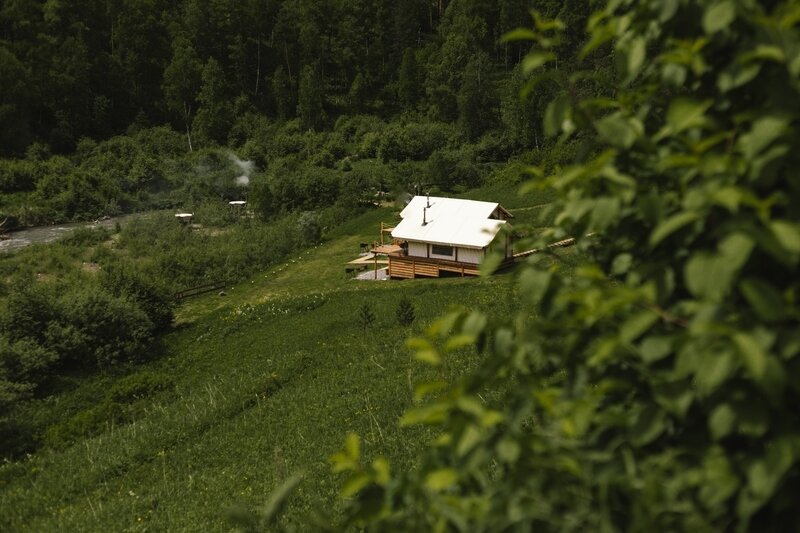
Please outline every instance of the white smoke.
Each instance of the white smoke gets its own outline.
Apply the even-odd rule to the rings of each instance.
[[[239,168],[242,174],[234,179],[234,183],[238,186],[245,187],[249,186],[250,176],[255,170],[255,164],[252,160],[244,161],[240,159],[233,153],[229,151],[228,155],[229,159]]]

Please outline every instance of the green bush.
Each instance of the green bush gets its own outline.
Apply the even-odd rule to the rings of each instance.
[[[18,191],[30,191],[35,189],[36,183],[36,163],[30,161],[20,160],[0,160],[0,192],[6,193],[10,193]]]
[[[113,296],[92,286],[64,293],[59,302],[60,312],[60,321],[48,323],[46,330],[46,346],[60,354],[60,364],[85,368],[107,369],[118,363],[146,359],[147,349],[153,339],[154,327],[146,313],[129,300]]]
[[[78,247],[86,247],[102,243],[110,237],[110,231],[104,228],[96,228],[82,227],[74,230],[65,238],[61,241],[64,245]]]
[[[317,244],[321,241],[322,233],[322,228],[320,224],[320,219],[319,215],[313,212],[302,212],[297,218],[297,229],[299,236],[302,245],[306,246],[310,245]]]
[[[429,157],[427,164],[427,179],[428,183],[446,191],[452,190],[458,186],[470,188],[476,187],[480,183],[481,177],[477,166],[471,159],[471,154],[467,154],[464,150],[438,150]]]
[[[378,151],[383,162],[413,160],[419,161],[425,159],[438,149],[445,147],[455,135],[455,130],[453,126],[443,123],[409,123],[404,125],[393,123],[386,128],[382,134]]]
[[[175,303],[172,294],[164,283],[153,276],[131,266],[123,264],[119,264],[105,268],[100,276],[100,284],[115,297],[131,299],[146,314],[156,331],[166,330],[172,323]]]
[[[55,304],[56,300],[55,292],[52,287],[31,281],[21,280],[15,290],[13,290],[5,301],[5,306],[0,311],[0,329],[11,342],[29,338],[41,342],[44,338],[44,333],[49,323],[57,318],[58,312]]]

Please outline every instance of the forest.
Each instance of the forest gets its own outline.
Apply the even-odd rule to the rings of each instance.
[[[341,115],[372,114],[385,118],[404,113],[419,113],[432,121],[460,122],[466,136],[473,139],[500,123],[498,83],[512,73],[525,51],[523,44],[500,44],[500,36],[529,21],[526,2],[473,0],[456,2],[451,10],[447,0],[432,0],[351,2],[346,0],[260,1],[79,1],[5,1],[0,17],[3,129],[2,156],[18,156],[44,149],[56,154],[72,153],[82,138],[104,140],[131,130],[165,123],[186,134],[187,145],[194,147],[246,142],[247,124],[255,116],[282,121],[298,118],[301,130],[330,128]],[[558,16],[580,25],[588,10],[579,2],[538,2],[536,8],[548,16]],[[470,108],[479,109],[477,117],[465,111]]]
[[[800,490],[800,310],[800,182],[797,177],[800,115],[800,2],[793,0],[610,0],[606,2],[485,0],[128,1],[5,1],[0,12],[0,214],[4,229],[135,212],[144,216],[111,232],[82,231],[49,250],[37,248],[0,259],[0,424],[6,461],[0,468],[1,527],[104,528],[122,512],[129,528],[190,528],[204,522],[247,530],[625,530],[790,531],[798,522],[794,495]],[[403,195],[424,192],[469,197],[495,195],[519,211],[518,246],[536,250],[508,274],[492,276],[491,254],[478,280],[414,281],[360,288],[328,272]],[[242,300],[176,305],[169,292],[192,280],[229,279]],[[170,224],[172,211],[190,209],[206,228],[195,233]],[[246,197],[253,217],[234,217],[225,201]],[[409,297],[404,321],[387,319],[400,296]],[[87,457],[87,468],[66,485],[62,474]],[[547,245],[571,237],[575,246],[552,252]],[[323,274],[313,283],[305,277],[313,260]],[[379,328],[391,335],[371,344],[366,335]],[[303,261],[318,246],[327,252]]]
[[[483,174],[480,163],[497,162],[546,144],[539,119],[548,91],[524,102],[518,98],[525,79],[520,63],[527,45],[499,40],[502,35],[530,20],[525,2],[458,1],[360,2],[314,0],[299,2],[262,1],[166,2],[5,2],[0,13],[0,136],[0,193],[0,215],[6,222],[3,229],[196,203],[202,198],[236,196],[235,188],[208,173],[219,170],[226,154],[252,163],[262,179],[254,199],[266,213],[327,205],[355,191],[396,192],[422,187],[448,189],[478,185]],[[549,17],[558,16],[580,28],[589,11],[582,2],[539,2],[536,8]],[[343,175],[359,160],[375,159],[392,167]],[[563,40],[560,48],[574,55],[575,36]],[[421,170],[410,163],[430,160]]]

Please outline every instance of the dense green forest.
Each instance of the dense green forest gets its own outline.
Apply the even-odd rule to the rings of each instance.
[[[450,122],[460,120],[466,134],[474,138],[499,122],[497,82],[513,70],[525,51],[524,45],[499,43],[504,33],[529,22],[528,3],[519,1],[433,0],[351,2],[346,0],[169,2],[86,1],[6,1],[0,13],[0,71],[2,75],[2,154],[18,156],[46,147],[54,153],[72,153],[83,137],[100,140],[148,126],[168,123],[186,135],[187,145],[197,147],[241,141],[254,114],[272,120],[299,118],[301,129],[331,127],[341,114],[376,114],[385,118],[404,112],[421,112],[431,120]],[[559,15],[579,26],[588,9],[579,2],[541,1],[535,7],[549,16]]]
[[[186,529],[227,521],[245,530],[493,531],[504,530],[784,531],[797,529],[800,482],[800,210],[800,153],[800,0],[610,0],[604,3],[532,1],[284,2],[70,3],[5,2],[2,12],[2,212],[7,224],[25,225],[179,206],[194,209],[200,228],[180,228],[167,212],[154,212],[112,232],[81,232],[49,251],[37,248],[0,261],[0,422],[7,460],[0,466],[0,524],[10,529],[109,529],[122,519],[127,528]],[[396,215],[392,197],[421,190],[501,200],[516,211],[518,245],[534,250],[511,275],[490,275],[501,258],[489,255],[479,280],[422,280],[358,286],[335,271],[377,222]],[[230,278],[235,298],[210,297],[175,307],[169,284],[220,277]],[[223,200],[247,196],[252,216],[234,216]],[[569,236],[575,246],[564,251],[547,246]]]
[[[5,2],[0,13],[0,136],[0,188],[0,218],[5,219],[4,229],[163,207],[192,206],[207,198],[232,198],[243,195],[233,184],[234,176],[253,174],[254,202],[264,214],[329,205],[344,195],[351,204],[370,194],[477,185],[484,174],[481,163],[501,162],[545,143],[540,120],[549,94],[545,86],[534,98],[521,102],[518,95],[526,80],[519,65],[528,44],[500,42],[500,36],[530,20],[526,2],[455,1],[359,2],[314,0],[299,2]],[[582,2],[537,2],[537,9],[581,27],[589,12]],[[376,160],[391,168],[358,167],[362,160]],[[565,38],[560,48],[574,56],[575,43]],[[412,163],[430,160],[422,169]]]

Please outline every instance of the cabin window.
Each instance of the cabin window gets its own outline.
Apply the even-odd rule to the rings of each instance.
[[[452,257],[455,249],[451,246],[435,245],[435,243],[432,247],[431,252],[433,255],[448,256]]]

